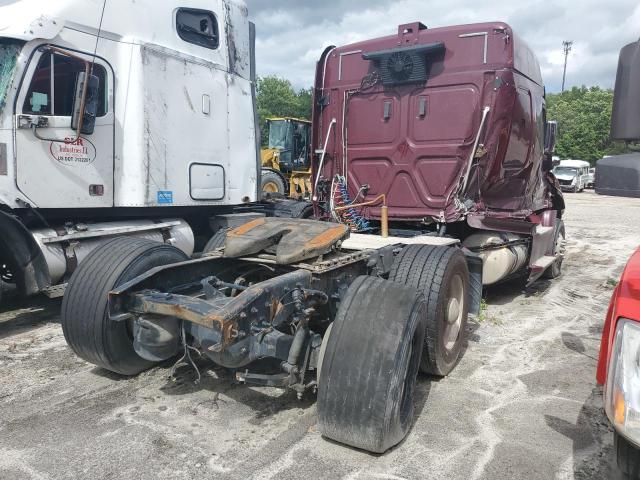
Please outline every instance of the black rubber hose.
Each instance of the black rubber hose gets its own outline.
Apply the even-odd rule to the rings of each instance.
[[[290,349],[288,358],[287,363],[291,366],[297,365],[298,360],[302,351],[305,341],[308,336],[309,330],[306,325],[297,329],[292,345]]]

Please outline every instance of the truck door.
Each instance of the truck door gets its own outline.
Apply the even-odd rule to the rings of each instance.
[[[16,104],[15,114],[17,179],[17,187],[37,206],[43,208],[76,208],[109,207],[113,205],[113,161],[114,117],[112,104],[113,92],[113,77],[108,65],[98,58],[93,65],[93,74],[99,78],[99,98],[94,133],[77,137],[77,132],[70,128],[77,74],[85,71],[85,61],[49,50],[35,52],[27,69]],[[73,53],[80,57],[92,62],[92,56]],[[40,124],[37,129],[32,124]]]

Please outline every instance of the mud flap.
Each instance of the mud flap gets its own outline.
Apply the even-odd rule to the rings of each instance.
[[[16,284],[21,293],[28,296],[36,294],[51,285],[49,270],[46,260],[31,233],[17,217],[0,211],[0,231],[2,235],[0,239],[0,249],[4,254],[5,259],[13,273]]]
[[[482,283],[483,263],[481,257],[478,255],[468,251],[464,251],[469,271],[469,314],[478,315],[482,298]]]

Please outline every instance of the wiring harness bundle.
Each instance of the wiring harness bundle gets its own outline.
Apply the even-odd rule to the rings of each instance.
[[[365,189],[362,186],[353,200],[351,200],[349,195],[345,177],[336,174],[333,180],[331,188],[330,207],[331,215],[336,222],[345,224],[349,227],[351,231],[359,232],[372,230],[369,222],[354,208],[348,208],[344,209],[340,208],[356,203],[358,199]]]

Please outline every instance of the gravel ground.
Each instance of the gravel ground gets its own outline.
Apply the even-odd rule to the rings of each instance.
[[[373,455],[326,441],[317,433],[314,399],[297,400],[293,394],[269,388],[249,388],[235,384],[226,372],[207,364],[203,382],[194,387],[190,371],[181,369],[177,382],[167,380],[170,365],[163,365],[134,378],[120,378],[77,359],[66,346],[58,319],[59,302],[40,299],[6,305],[0,316],[0,473],[0,479],[123,479],[194,478],[247,479],[339,478],[360,479],[615,479],[620,477],[614,466],[611,430],[602,411],[602,390],[595,385],[595,369],[602,325],[611,292],[627,258],[640,243],[640,200],[598,196],[589,191],[579,194],[567,194],[566,226],[568,241],[563,277],[554,282],[540,281],[525,290],[501,287],[487,292],[487,308],[478,320],[470,322],[467,348],[459,365],[450,377],[437,381],[421,376],[416,399],[417,420],[407,439],[385,455]]]

